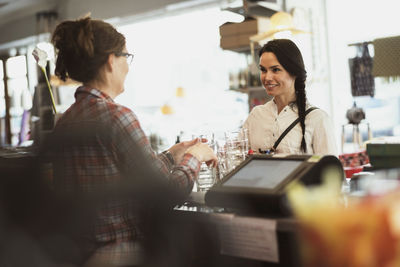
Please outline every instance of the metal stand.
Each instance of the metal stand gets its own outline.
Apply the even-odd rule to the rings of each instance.
[[[346,142],[346,132],[345,130],[346,126],[351,125],[352,127],[352,142],[354,145],[354,149],[356,150],[360,150],[358,149],[362,148],[363,141],[359,125],[366,124],[367,126],[368,137],[367,141],[368,140],[372,139],[372,134],[369,123],[361,123],[359,124],[348,124],[342,125],[342,142],[341,146],[342,154],[344,151],[344,145]]]

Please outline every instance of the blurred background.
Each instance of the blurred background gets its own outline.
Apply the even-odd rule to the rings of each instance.
[[[327,112],[332,118],[341,161],[348,179],[341,186],[341,195],[328,196],[332,187],[326,186],[330,191],[301,191],[304,195],[294,193],[294,202],[302,204],[295,214],[310,226],[324,224],[322,234],[329,233],[326,244],[333,239],[333,245],[351,258],[366,259],[365,265],[346,264],[349,266],[397,266],[400,261],[398,244],[399,194],[388,195],[380,200],[371,191],[385,189],[389,185],[370,180],[371,163],[376,169],[399,167],[400,105],[400,23],[397,0],[366,1],[357,0],[114,0],[0,0],[0,236],[0,266],[56,266],[46,255],[50,255],[81,260],[76,253],[73,233],[89,221],[91,207],[82,206],[79,200],[61,199],[51,191],[52,167],[38,161],[31,149],[42,145],[45,137],[52,131],[55,119],[74,102],[74,93],[79,84],[73,80],[61,81],[54,76],[54,51],[50,42],[51,34],[57,24],[65,19],[75,19],[90,13],[93,18],[106,20],[126,36],[128,52],[134,54],[123,93],[116,98],[117,102],[130,108],[135,112],[154,149],[159,153],[176,142],[212,132],[217,140],[227,132],[238,130],[253,107],[270,100],[259,82],[257,50],[265,43],[274,38],[289,38],[297,44],[302,52],[308,74],[306,88],[309,101]],[[204,251],[211,249],[218,260],[212,265],[197,260],[197,266],[259,266],[258,262],[242,261],[242,265],[227,264],[227,258],[221,258],[215,225],[207,225],[210,235],[206,235],[198,228],[206,219],[165,223],[167,218],[162,214],[154,222],[170,229],[161,229],[171,250],[165,250],[164,243],[159,242],[164,257],[177,260],[183,253],[182,266],[186,266],[196,252],[212,260]],[[297,267],[296,257],[285,257],[286,244],[298,223],[278,220],[277,233],[281,259],[291,261]],[[32,55],[35,46],[47,52],[48,58],[45,71],[50,81],[58,114],[54,116],[45,76],[38,67]],[[376,174],[377,181],[389,178],[390,189],[398,190],[399,172],[385,172]],[[328,258],[318,250],[321,246],[316,244],[314,257],[338,259],[337,267],[345,265],[334,248]],[[389,251],[394,255],[392,265],[382,265],[379,257]],[[351,202],[352,193],[373,195],[364,202]],[[181,207],[184,215],[188,211],[203,212],[203,207]],[[374,139],[379,143],[371,144],[366,152],[365,142]],[[376,263],[364,255],[378,255]],[[395,229],[394,236],[382,237],[391,230]],[[154,231],[155,241],[160,241],[160,234]],[[277,266],[272,263],[263,262],[263,266]],[[203,242],[195,242],[194,234]],[[67,219],[80,218],[75,223]],[[155,203],[164,194],[158,194]],[[359,234],[356,238],[348,232]],[[343,214],[343,207],[350,208]],[[329,205],[334,208],[327,211]]]
[[[92,17],[107,20],[126,36],[128,51],[135,55],[125,86],[126,91],[115,100],[132,109],[138,116],[155,149],[161,150],[173,144],[179,135],[181,140],[200,132],[212,131],[218,134],[239,128],[253,106],[264,103],[269,100],[258,81],[258,73],[254,68],[258,56],[253,56],[249,37],[265,33],[255,43],[255,49],[270,39],[282,37],[289,38],[298,44],[303,54],[308,72],[307,92],[310,102],[327,111],[334,121],[338,147],[344,152],[356,150],[352,144],[352,126],[345,114],[354,104],[363,110],[365,117],[357,126],[364,140],[368,139],[367,130],[369,125],[373,137],[399,135],[400,92],[398,74],[373,76],[374,85],[365,94],[353,93],[351,60],[360,55],[360,47],[366,41],[370,56],[374,58],[374,40],[400,35],[395,0],[383,0],[378,3],[355,0],[350,1],[316,0],[293,1],[288,0],[249,1],[219,0],[119,1],[70,0],[61,2],[53,0],[0,0],[0,62],[0,145],[5,148],[31,144],[52,127],[51,111],[45,89],[40,90],[40,75],[31,54],[34,47],[39,46],[50,54],[48,69],[59,112],[63,111],[74,101],[73,94],[77,84],[72,81],[63,84],[54,77],[54,55],[49,40],[52,29],[59,21],[76,18],[90,12]],[[244,24],[245,20],[256,20],[245,29],[229,31],[228,23]],[[271,16],[279,12],[290,16],[280,20]],[[279,32],[270,33],[277,27],[281,27]]]

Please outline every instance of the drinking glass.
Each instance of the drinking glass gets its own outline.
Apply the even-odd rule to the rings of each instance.
[[[217,140],[216,143],[216,154],[218,159],[217,174],[217,179],[221,179],[228,173],[230,169],[228,163],[227,152],[226,141],[224,140]]]
[[[226,151],[229,170],[230,171],[240,164],[241,162],[245,160],[249,150],[248,143],[248,130],[244,128],[237,131],[225,132],[226,147],[227,151]]]
[[[206,191],[210,188],[215,184],[217,175],[216,170],[216,168],[212,166],[209,167],[205,162],[202,162],[200,169],[199,176],[197,180],[196,179],[197,192],[202,192]],[[206,142],[215,152],[215,142],[214,135],[215,134],[211,133],[209,134],[205,134],[193,135],[192,138],[198,138],[200,143],[201,142]]]

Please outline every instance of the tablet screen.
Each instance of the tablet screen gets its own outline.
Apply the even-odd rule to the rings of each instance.
[[[263,189],[273,189],[277,186],[300,165],[304,162],[303,161],[293,160],[274,160],[252,159],[248,164],[244,165],[241,169],[231,176],[228,180],[223,183],[223,186],[236,187],[258,188]]]

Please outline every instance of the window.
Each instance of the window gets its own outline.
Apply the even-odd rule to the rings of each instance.
[[[32,102],[28,86],[26,57],[22,55],[8,58],[5,65],[6,75],[3,79],[7,84],[8,91],[8,95],[10,102],[9,112],[10,116],[11,138],[11,145],[15,146],[21,143],[21,137],[20,133],[22,124],[21,125],[24,111],[30,109],[32,105]],[[3,84],[3,98],[4,100],[4,82]]]
[[[126,36],[128,52],[135,54],[125,85],[125,92],[117,98],[118,102],[132,109],[138,116],[143,128],[148,135],[155,133],[165,140],[166,146],[172,145],[178,135],[182,132],[185,136],[184,140],[188,140],[192,133],[203,133],[211,130],[217,133],[238,128],[248,114],[247,94],[229,91],[229,71],[233,68],[247,67],[245,55],[223,50],[219,47],[219,25],[225,22],[219,8],[214,7],[195,11],[185,12],[184,14],[166,17],[119,27],[120,31]],[[169,105],[173,110],[173,114],[163,115],[160,108],[164,105]],[[184,89],[184,97],[176,97],[176,91]]]

